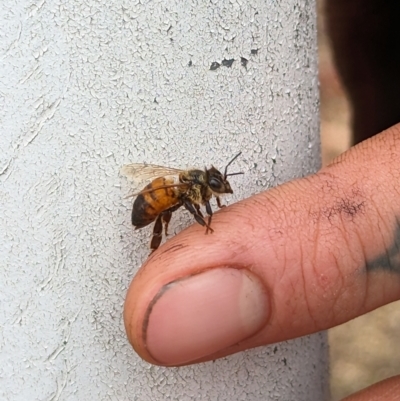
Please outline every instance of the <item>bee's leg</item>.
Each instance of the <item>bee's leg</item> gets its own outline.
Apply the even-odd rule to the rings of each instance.
[[[216,197],[218,207],[221,208],[227,207],[225,206],[227,205],[222,205],[221,202],[220,197]]]
[[[200,206],[196,204],[194,205],[198,214],[202,217],[204,217],[200,209]]]
[[[168,226],[172,216],[172,212],[168,210],[162,213],[162,220],[164,224],[164,230],[165,236],[168,236]]]
[[[209,201],[208,201],[206,202],[205,203],[206,211],[209,216],[208,221],[207,230],[206,228],[206,233],[207,235],[209,230],[210,230],[212,234],[213,230],[211,228],[211,223],[213,212]]]
[[[162,228],[163,228],[162,224],[162,220],[163,214],[160,214],[157,218],[155,222],[153,230],[153,234],[150,245],[152,252],[156,250],[159,246],[161,242],[162,238]]]
[[[194,217],[197,222],[201,225],[205,227],[207,227],[207,229],[206,234],[209,231],[213,232],[212,228],[208,225],[202,216],[202,215],[199,214],[196,209],[190,201],[185,200],[184,202],[184,206]]]
[[[202,213],[199,205],[198,204],[194,204],[194,205],[199,216],[201,216],[204,220],[204,215]],[[208,225],[206,230],[206,234],[207,234],[209,230],[213,231],[210,226],[210,222],[209,220]]]
[[[179,204],[167,210],[162,213],[162,219],[164,223],[164,228],[165,236],[168,236],[168,226],[172,216],[172,213],[181,207],[181,206],[180,202]]]

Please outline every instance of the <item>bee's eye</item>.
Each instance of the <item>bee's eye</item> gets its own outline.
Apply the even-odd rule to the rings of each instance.
[[[220,181],[215,178],[211,178],[209,182],[209,187],[210,185],[211,189],[216,190],[220,189],[221,185]]]

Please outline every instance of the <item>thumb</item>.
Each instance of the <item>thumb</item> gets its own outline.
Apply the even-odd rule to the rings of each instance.
[[[214,359],[246,349],[308,334],[335,326],[366,312],[400,298],[400,204],[399,200],[400,156],[400,125],[395,127],[355,147],[315,175],[294,181],[239,202],[218,212],[213,219],[214,234],[205,236],[203,227],[194,225],[173,238],[151,256],[134,279],[127,294],[124,315],[126,329],[130,341],[140,356],[151,363],[172,366]]]

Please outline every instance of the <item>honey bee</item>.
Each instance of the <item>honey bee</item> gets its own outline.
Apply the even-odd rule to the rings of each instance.
[[[241,151],[227,164],[223,174],[214,167],[203,170],[197,169],[183,170],[155,165],[134,163],[123,166],[120,173],[135,182],[150,180],[152,181],[140,191],[130,196],[137,196],[133,203],[131,222],[136,229],[140,229],[155,221],[150,247],[152,252],[158,248],[162,240],[163,224],[166,237],[168,234],[168,226],[173,213],[183,205],[190,212],[198,223],[206,228],[206,234],[213,231],[211,224],[213,212],[210,203],[210,199],[215,196],[219,208],[225,207],[221,204],[220,195],[227,193],[233,193],[231,186],[227,179],[228,176],[243,174],[243,172],[227,173],[228,167],[240,156]],[[203,204],[208,215],[207,223],[200,209]]]

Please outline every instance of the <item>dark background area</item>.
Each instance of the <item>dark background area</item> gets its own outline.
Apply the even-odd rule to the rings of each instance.
[[[337,401],[350,394],[386,378],[400,373],[400,302],[395,302],[330,330],[329,337],[331,364],[331,387],[332,401]],[[324,25],[324,15],[323,0],[318,0],[319,52],[320,76],[321,116],[321,133],[323,165],[327,164],[335,157],[348,149],[350,142],[350,113],[346,95],[332,60],[330,48]]]

